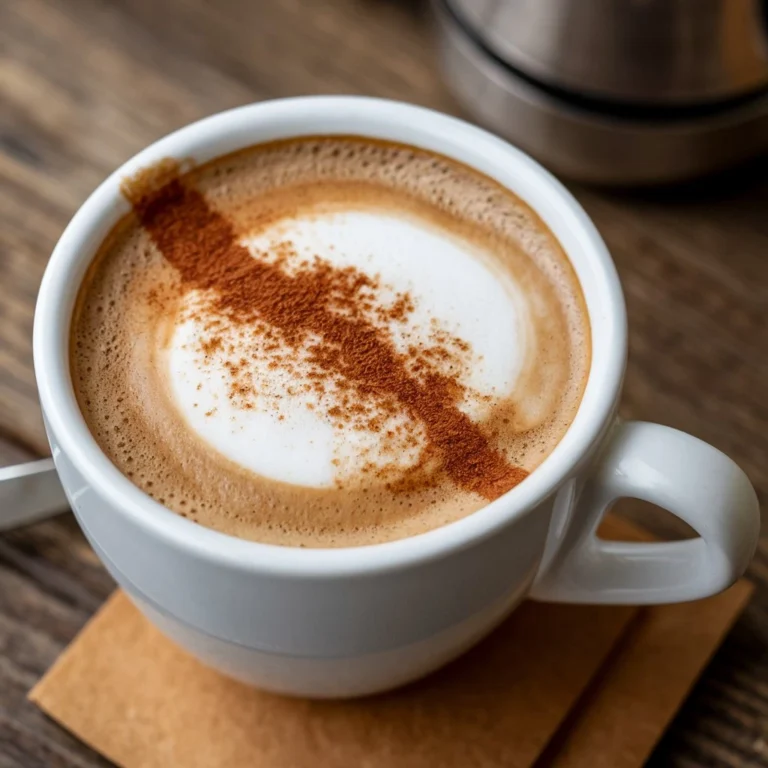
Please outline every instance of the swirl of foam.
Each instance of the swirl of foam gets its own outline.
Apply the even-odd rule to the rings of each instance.
[[[327,374],[313,362],[311,348],[321,340],[311,333],[294,345],[288,344],[274,328],[259,318],[242,325],[217,311],[214,298],[192,291],[185,296],[166,352],[172,400],[192,428],[206,442],[233,461],[264,476],[299,485],[327,487],[394,479],[418,465],[428,442],[427,431],[401,406],[388,407],[377,395],[349,395],[342,375]],[[417,364],[453,376],[462,393],[461,408],[475,422],[487,417],[494,399],[510,395],[525,358],[529,321],[525,296],[512,281],[501,282],[472,251],[471,247],[419,222],[385,212],[347,210],[322,213],[311,211],[267,228],[246,243],[253,258],[266,260],[293,275],[320,270],[347,276],[357,283],[354,297],[337,311],[356,311],[391,340],[394,349],[407,360],[412,371]]]

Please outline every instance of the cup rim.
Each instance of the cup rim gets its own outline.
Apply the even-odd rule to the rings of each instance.
[[[491,133],[459,119],[426,108],[391,100],[354,96],[307,96],[260,102],[231,109],[190,124],[153,143],[114,171],[86,200],[65,229],[53,251],[40,288],[34,319],[33,352],[39,395],[56,462],[62,452],[97,494],[109,503],[112,513],[123,515],[150,534],[212,562],[253,571],[286,575],[328,577],[379,572],[430,560],[472,545],[535,508],[569,477],[611,423],[622,380],[626,356],[626,313],[619,279],[606,246],[585,211],[564,186],[529,156]],[[600,307],[592,307],[580,273],[592,331],[592,358],[586,388],[574,421],[553,451],[527,479],[496,500],[468,516],[422,534],[383,543],[341,548],[298,548],[249,541],[210,529],[177,515],[144,493],[115,467],[91,435],[77,403],[70,375],[68,342],[72,308],[84,271],[107,232],[129,208],[119,193],[120,180],[164,157],[209,159],[239,148],[279,138],[323,133],[354,135],[396,141],[440,152],[493,177],[519,195],[550,226],[572,264],[574,247],[587,266],[592,293],[600,297]],[[600,349],[596,350],[596,325],[599,321]]]

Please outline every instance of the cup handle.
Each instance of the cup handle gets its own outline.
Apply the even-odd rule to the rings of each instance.
[[[589,469],[574,506],[570,526],[549,568],[539,576],[530,594],[534,599],[557,602],[605,604],[656,604],[694,600],[722,591],[744,573],[757,545],[760,525],[758,498],[745,473],[728,456],[701,440],[669,427],[645,422],[618,422],[598,460]],[[633,543],[608,541],[597,538],[596,529],[609,507],[621,497],[639,498],[666,508],[694,528],[700,537],[682,541],[659,543]]]
[[[68,509],[68,503],[53,463],[53,459],[44,459],[14,466],[0,468],[0,531],[8,530],[40,520]]]

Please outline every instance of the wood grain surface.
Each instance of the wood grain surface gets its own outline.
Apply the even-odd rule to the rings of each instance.
[[[113,169],[152,140],[190,121],[222,109],[265,98],[312,93],[359,93],[397,98],[460,114],[439,78],[426,6],[418,0],[187,0],[0,0],[0,465],[48,453],[32,376],[31,333],[35,296],[49,253],[65,224],[92,189]],[[700,185],[637,194],[571,188],[598,225],[617,262],[626,293],[630,324],[630,357],[623,411],[626,416],[660,421],[695,434],[729,453],[746,469],[757,489],[765,513],[768,489],[768,163],[760,161]],[[0,766],[98,766],[104,762],[48,720],[24,699],[26,692],[114,586],[82,538],[71,516],[0,536]],[[768,766],[768,541],[763,541],[749,572],[759,587],[753,600],[650,761],[652,766]],[[678,526],[656,510],[628,504],[627,512],[675,535]]]

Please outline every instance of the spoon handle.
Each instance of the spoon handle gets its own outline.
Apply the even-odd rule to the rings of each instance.
[[[53,460],[49,458],[8,467],[0,468],[0,531],[8,530],[52,516],[68,509],[68,503],[54,466]]]

